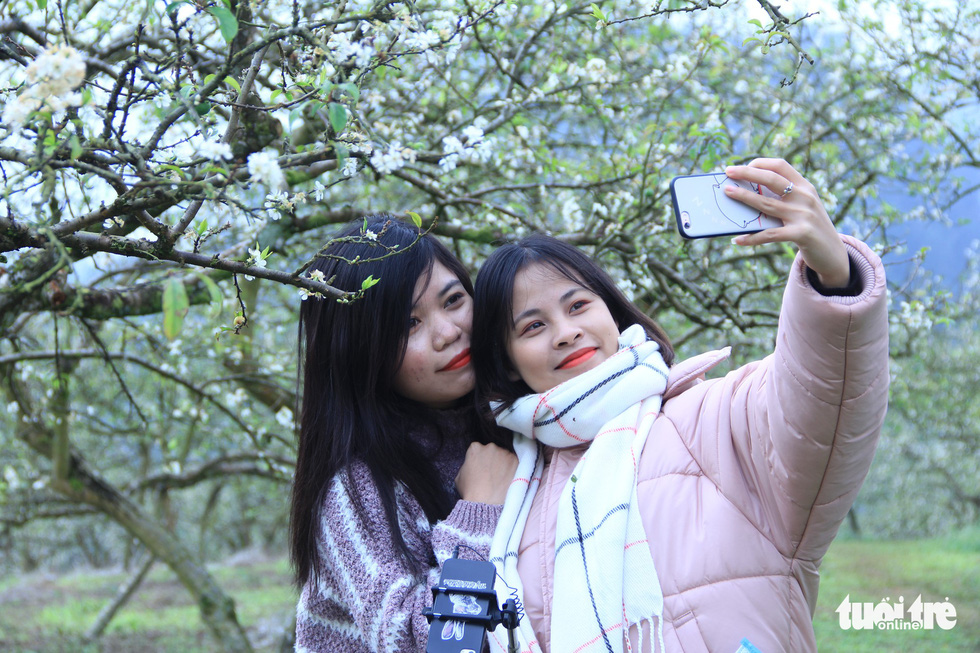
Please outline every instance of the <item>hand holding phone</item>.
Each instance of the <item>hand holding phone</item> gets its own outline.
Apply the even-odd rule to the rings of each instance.
[[[725,191],[725,185],[736,185],[752,192],[772,197],[778,197],[767,188],[748,181],[731,179],[724,172],[674,177],[670,185],[672,202],[679,232],[687,239],[735,235],[758,232],[770,228],[782,226],[783,222],[743,203],[728,197]]]

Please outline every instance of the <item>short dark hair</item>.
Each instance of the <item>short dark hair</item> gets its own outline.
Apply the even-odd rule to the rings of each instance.
[[[514,280],[519,272],[534,263],[547,265],[563,276],[583,286],[601,298],[621,331],[634,323],[642,325],[649,338],[659,343],[664,361],[670,367],[674,358],[673,349],[665,332],[656,322],[633,305],[605,272],[589,257],[577,248],[551,236],[535,233],[515,243],[503,245],[492,253],[478,273],[474,297],[474,322],[470,354],[477,373],[477,405],[490,401],[503,402],[502,410],[522,396],[534,393],[523,380],[510,378],[514,367],[508,358],[506,344],[513,325]]]
[[[351,223],[334,238],[308,270],[323,272],[324,280],[337,289],[356,293],[370,275],[379,281],[361,297],[346,304],[331,298],[305,298],[300,309],[299,343],[303,386],[298,449],[291,506],[291,555],[298,585],[323,572],[316,543],[319,532],[319,510],[332,478],[340,472],[350,472],[355,461],[365,463],[378,490],[387,520],[392,540],[411,568],[415,565],[400,530],[396,512],[395,483],[404,483],[432,523],[447,516],[456,499],[441,484],[435,466],[405,434],[405,417],[422,418],[431,414],[426,407],[398,396],[392,382],[405,354],[417,280],[428,277],[437,261],[452,272],[471,296],[474,290],[466,270],[451,252],[435,238],[384,213]],[[354,505],[360,510],[359,497],[352,492]]]

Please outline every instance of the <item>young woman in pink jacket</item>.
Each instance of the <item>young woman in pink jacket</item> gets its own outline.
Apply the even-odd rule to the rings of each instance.
[[[577,249],[540,234],[496,250],[483,267],[476,283],[472,350],[479,396],[493,402],[497,423],[513,430],[520,463],[491,546],[491,556],[507,583],[520,592],[526,614],[521,624],[522,651],[711,651],[815,651],[812,616],[816,603],[819,565],[867,474],[886,408],[889,377],[885,280],[881,260],[863,243],[837,233],[811,184],[784,160],[761,159],[725,170],[729,177],[764,185],[778,195],[774,199],[731,187],[730,196],[783,221],[783,226],[734,239],[739,246],[792,241],[799,249],[784,295],[775,349],[770,356],[708,381],[703,374],[728,356],[728,348],[676,363],[664,331],[629,303],[606,274]],[[493,650],[505,650],[507,636],[499,631],[490,637]]]

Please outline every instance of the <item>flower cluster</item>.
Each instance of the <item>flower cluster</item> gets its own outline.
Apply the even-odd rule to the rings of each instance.
[[[915,331],[928,331],[933,325],[933,320],[923,303],[917,300],[910,301],[912,302],[901,301],[899,314],[897,318],[898,323],[903,324],[910,330]]]
[[[230,160],[234,157],[229,144],[211,141],[207,141],[199,146],[198,153],[202,156],[212,161]]]
[[[414,163],[416,159],[416,152],[409,148],[403,147],[397,141],[393,141],[385,151],[378,149],[372,153],[370,160],[371,165],[381,174],[387,174],[395,171],[403,167],[409,163]]]
[[[286,406],[283,406],[275,415],[276,422],[284,429],[290,429],[294,428],[294,418],[292,410]]]
[[[472,124],[462,130],[462,136],[465,142],[456,136],[448,136],[443,139],[444,156],[439,162],[440,168],[444,171],[450,171],[456,168],[461,161],[487,162],[492,154],[493,139],[486,136],[484,130],[487,120],[479,118]]]
[[[343,32],[336,32],[330,36],[328,43],[329,49],[333,54],[338,62],[345,62],[353,57],[355,66],[359,68],[366,68],[375,54],[375,48],[363,41],[351,41],[348,34]]]
[[[246,261],[246,265],[258,268],[267,268],[267,260],[271,253],[269,247],[266,247],[263,251],[257,243],[255,248],[248,248],[249,257]],[[250,275],[244,275],[246,280],[254,280],[254,277]]]
[[[294,193],[291,197],[286,191],[276,191],[267,195],[264,204],[265,207],[268,211],[268,217],[272,220],[279,220],[282,214],[289,215],[293,215],[297,204],[303,204],[307,202],[307,194],[303,192]],[[313,197],[318,201],[322,198],[326,189],[320,184],[321,190],[314,190]]]
[[[247,160],[247,168],[249,173],[255,180],[265,184],[271,188],[278,189],[285,183],[285,177],[278,163],[277,157],[273,152],[266,151],[252,153]]]
[[[24,91],[3,109],[2,122],[19,127],[25,123],[35,111],[46,109],[54,113],[58,113],[72,106],[82,105],[82,95],[74,91],[84,80],[86,67],[82,55],[76,49],[66,46],[60,46],[43,51],[26,69],[26,82]]]
[[[312,296],[322,300],[323,297],[322,293],[316,292],[312,292],[304,288],[300,288],[300,295],[302,300],[305,300]],[[313,280],[318,282],[325,283],[325,278],[324,273],[320,270],[312,270],[308,273],[308,277]]]

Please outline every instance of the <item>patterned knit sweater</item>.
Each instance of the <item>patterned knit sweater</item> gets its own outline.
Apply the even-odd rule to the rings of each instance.
[[[458,545],[470,547],[477,552],[462,550],[460,557],[489,557],[489,544],[502,507],[459,500],[446,519],[431,525],[416,500],[401,486],[395,487],[399,518],[406,544],[421,563],[435,559],[439,566],[430,566],[426,578],[414,577],[388,537],[373,536],[368,524],[380,524],[386,521],[378,492],[365,465],[356,465],[351,476],[352,484],[362,499],[366,520],[357,513],[340,474],[333,478],[320,512],[321,533],[317,544],[323,570],[321,579],[307,581],[297,606],[296,651],[351,653],[370,652],[424,652],[427,643],[428,625],[421,611],[432,603],[431,587],[439,581],[442,563],[451,556]],[[468,442],[466,409],[439,411],[436,428],[448,437],[440,447],[436,429],[420,427],[410,429],[406,436],[414,438],[436,464],[441,481],[455,493],[454,479],[462,464]]]

